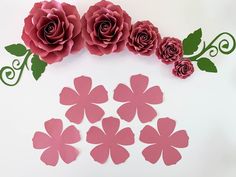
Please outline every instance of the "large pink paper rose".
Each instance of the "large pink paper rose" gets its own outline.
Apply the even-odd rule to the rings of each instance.
[[[60,3],[54,0],[50,1],[43,1],[35,4],[30,13],[25,19],[25,23],[23,31],[22,38],[26,45],[30,48],[32,52],[40,56],[42,60],[50,64],[61,61],[65,57],[71,53],[80,51],[83,46],[83,42],[81,30],[80,16],[75,6],[65,3]]]
[[[131,26],[131,19],[129,15],[125,11],[121,9],[121,7],[112,3],[108,1],[102,0],[101,2],[97,3],[93,6],[91,6],[87,12],[83,17],[81,23],[82,21],[82,28],[83,38],[85,39],[86,45],[91,54],[100,55],[109,54],[113,52],[120,52],[125,46],[127,42],[128,37]]]
[[[159,33],[158,28],[154,26],[151,22],[147,21],[139,21],[133,25],[132,26],[131,33],[128,39],[127,48],[132,52],[136,54],[140,54],[143,55],[148,56],[152,55],[157,48],[157,46],[160,42],[161,41],[161,37]]]

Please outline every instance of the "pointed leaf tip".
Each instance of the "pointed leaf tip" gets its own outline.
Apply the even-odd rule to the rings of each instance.
[[[27,50],[25,46],[21,44],[11,44],[13,45],[6,46],[5,49],[11,54],[18,57],[24,56],[27,52]]]
[[[37,81],[45,71],[47,65],[48,64],[41,60],[40,59],[38,55],[34,55],[31,61],[32,65],[31,68],[33,76]]]
[[[202,40],[201,41],[202,35],[202,30],[200,27],[199,29],[188,35],[188,37],[183,40],[183,45],[184,55],[191,55],[198,50],[198,47]]]

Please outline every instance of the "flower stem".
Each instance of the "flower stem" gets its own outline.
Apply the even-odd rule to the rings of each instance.
[[[10,86],[14,86],[18,84],[22,76],[23,72],[25,68],[26,67],[29,71],[28,62],[28,61],[31,55],[32,54],[30,50],[28,50],[23,62],[21,64],[19,59],[17,59],[13,60],[12,65],[13,66],[6,66],[1,68],[0,73],[0,79],[5,85]],[[17,77],[16,72],[17,71],[19,71],[19,75]],[[12,83],[11,82],[16,78],[16,81]]]

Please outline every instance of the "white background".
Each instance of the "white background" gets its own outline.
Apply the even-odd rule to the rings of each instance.
[[[37,83],[33,78],[30,72],[25,71],[22,79],[18,86],[11,88],[0,83],[0,176],[9,177],[105,177],[118,177],[143,176],[154,177],[158,176],[165,177],[236,177],[236,114],[236,51],[229,56],[219,55],[214,60],[219,69],[219,74],[210,74],[196,70],[195,74],[187,80],[181,80],[171,76],[171,67],[161,64],[156,57],[140,57],[126,51],[122,53],[101,57],[92,56],[84,49],[81,53],[68,57],[62,62],[48,67],[42,78]],[[109,92],[110,100],[102,106],[106,112],[106,116],[117,116],[116,110],[120,104],[112,100],[113,89],[121,82],[128,84],[130,76],[141,73],[150,76],[150,85],[160,85],[165,95],[164,103],[156,107],[160,117],[170,117],[177,120],[177,129],[186,129],[190,137],[190,144],[188,148],[179,150],[184,158],[175,166],[166,167],[161,160],[157,164],[152,165],[145,161],[141,154],[142,149],[146,146],[138,141],[139,131],[145,126],[136,120],[129,124],[122,122],[122,126],[131,126],[136,134],[136,144],[127,148],[132,156],[124,164],[116,166],[109,160],[104,166],[94,162],[89,153],[94,146],[85,142],[85,136],[90,125],[86,119],[77,127],[81,132],[83,139],[76,145],[81,153],[77,161],[67,165],[60,161],[57,167],[48,167],[39,160],[42,151],[33,149],[31,140],[35,131],[44,131],[43,122],[52,118],[61,118],[66,126],[71,125],[64,115],[68,107],[59,104],[59,94],[64,86],[73,87],[73,78],[83,75],[92,76],[94,85],[104,84]],[[227,31],[236,35],[236,17],[235,10],[236,0],[177,0],[166,1],[160,0],[113,0],[113,2],[121,5],[133,18],[133,22],[147,19],[153,22],[159,29],[163,36],[174,36],[182,39],[201,26],[203,30],[203,39],[209,42],[220,32]],[[7,44],[22,42],[20,38],[24,20],[35,1],[31,0],[1,0],[0,11],[1,32],[0,37],[0,66],[9,65],[14,58],[3,49]],[[76,5],[82,15],[96,0],[67,0],[67,2]],[[156,120],[151,123],[155,127]]]

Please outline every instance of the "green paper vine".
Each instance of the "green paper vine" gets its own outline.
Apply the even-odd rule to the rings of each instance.
[[[236,47],[236,41],[233,35],[227,32],[223,32],[218,35],[207,45],[205,41],[202,41],[202,30],[200,27],[199,29],[190,34],[183,40],[183,44],[184,58],[189,58],[192,62],[196,62],[199,69],[206,72],[217,73],[217,68],[211,59],[217,56],[219,53],[227,55],[232,53]],[[48,64],[41,60],[39,56],[34,54],[22,44],[13,44],[5,47],[6,51],[12,55],[19,58],[13,60],[11,66],[5,66],[0,69],[0,79],[2,83],[8,86],[16,86],[19,82],[22,76],[25,69],[31,70],[33,76],[36,81],[40,78],[45,71]],[[202,43],[202,49],[199,51],[200,46]],[[32,66],[29,69],[29,64]]]
[[[0,79],[2,83],[8,86],[16,86],[19,82],[25,69],[29,70],[29,66],[28,65],[30,58],[32,63],[31,68],[32,73],[35,80],[38,80],[42,74],[44,72],[47,65],[45,62],[41,61],[38,55],[33,55],[31,51],[21,44],[11,44],[13,45],[6,46],[5,49],[12,55],[21,58],[14,59],[11,65],[12,66],[5,66],[1,68],[0,73]],[[24,59],[20,59],[23,58],[24,56]]]
[[[220,53],[227,55],[232,53],[235,49],[236,47],[236,43],[235,39],[233,35],[227,32],[224,32],[217,35],[207,46],[205,41],[202,42],[202,30],[201,28],[188,35],[188,37],[183,40],[183,43],[184,57],[189,59],[194,62],[197,62],[197,66],[198,66],[200,70],[208,72],[217,73],[217,69],[215,65],[212,61],[213,60],[210,59],[215,57]],[[198,50],[201,43],[203,43],[203,45],[202,49],[198,54],[194,55]]]

